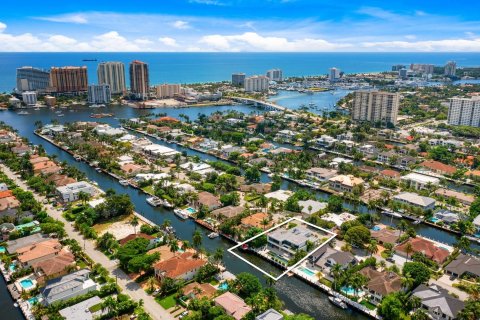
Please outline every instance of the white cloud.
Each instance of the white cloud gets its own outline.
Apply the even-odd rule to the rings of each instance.
[[[142,38],[134,40],[135,43],[141,45],[149,45],[154,44],[154,42],[148,39]]]
[[[119,34],[119,33],[115,31],[110,32],[93,37],[93,39],[90,44],[99,51],[141,51],[138,45],[129,41],[124,37]]]
[[[416,35],[405,35],[405,38],[409,40],[413,40],[417,38]]]
[[[178,20],[174,22],[173,21],[172,25],[174,28],[179,29],[189,29],[190,27],[189,23],[186,21],[180,20]]]
[[[0,32],[3,32],[7,27],[8,26],[4,23],[0,22]]]
[[[37,17],[36,19],[54,22],[68,23],[81,24],[85,24],[89,22],[88,17],[87,19],[86,15],[80,14],[68,14],[64,15],[61,15],[45,17]]]
[[[158,39],[158,40],[165,45],[171,47],[178,47],[178,45],[175,39],[168,37],[162,37]]]
[[[366,42],[361,45],[365,48],[372,49],[376,51],[409,51],[432,52],[460,52],[465,51],[472,52],[476,52],[480,51],[480,37],[475,39],[448,39],[440,40],[418,41],[414,42],[400,41],[372,42]]]
[[[219,1],[215,0],[189,0],[189,3],[194,3],[208,5],[212,5],[221,6],[225,5],[225,4]]]
[[[262,36],[254,32],[247,32],[239,35],[211,35],[205,36],[200,39],[199,43],[207,45],[212,51],[283,51],[287,52],[302,51],[331,51],[345,49],[351,47],[351,44],[343,43],[335,43],[329,42],[323,39],[306,38],[290,40],[284,37]]]

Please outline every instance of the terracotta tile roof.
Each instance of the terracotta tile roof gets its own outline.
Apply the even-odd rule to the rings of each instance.
[[[456,167],[452,166],[433,160],[426,160],[419,165],[437,172],[441,172],[447,174],[452,174],[456,172]]]
[[[263,219],[268,219],[268,214],[261,212],[259,212],[244,218],[241,221],[242,225],[249,227],[257,227],[263,229],[264,227],[262,223]],[[265,228],[270,228],[273,222],[269,222],[267,226],[266,225]]]
[[[152,121],[157,122],[179,122],[181,121],[177,119],[172,117],[166,116],[165,117],[161,117],[154,120]]]
[[[394,230],[386,228],[377,231],[373,230],[370,231],[372,238],[376,238],[379,242],[384,243],[388,243],[395,244],[399,238],[402,231],[398,230]]]
[[[0,199],[0,211],[3,211],[9,209],[14,209],[19,207],[20,206],[20,202],[18,201],[16,197],[12,196],[11,197],[7,197],[3,198]]]
[[[47,157],[43,157],[35,155],[34,155],[30,157],[30,163],[33,164],[34,164],[38,163],[47,161],[51,160]]]
[[[222,216],[225,218],[233,218],[237,216],[242,213],[245,209],[245,207],[241,206],[228,206],[226,207],[220,208],[212,211],[211,213],[215,216]]]
[[[220,206],[221,204],[218,197],[209,192],[203,191],[198,194],[198,201],[200,204],[208,206],[208,207],[213,206]]]
[[[50,239],[52,240],[44,241],[39,243],[35,243],[31,245],[21,248],[17,250],[18,257],[16,258],[22,263],[28,263],[29,261],[44,257],[52,254],[56,254],[62,250],[62,246],[57,239]]]
[[[394,292],[400,291],[402,287],[402,282],[400,276],[392,272],[378,271],[372,267],[366,267],[359,271],[362,275],[366,276],[369,280],[366,286],[368,289],[373,291],[384,296]]]
[[[172,278],[176,278],[201,267],[205,265],[207,261],[203,259],[193,259],[193,253],[189,252],[185,252],[180,255],[175,256],[167,260],[157,263],[154,267],[157,272],[161,273],[165,277]]]
[[[230,292],[226,292],[215,299],[215,303],[226,311],[226,313],[232,316],[237,320],[242,319],[247,313],[251,311],[251,307],[246,304],[243,299],[234,294]]]
[[[402,253],[406,256],[406,252],[405,250],[407,243],[411,243],[412,248],[414,252],[419,252],[424,254],[428,258],[438,263],[443,263],[450,254],[448,250],[441,248],[437,246],[432,242],[428,240],[418,237],[407,240],[401,244],[396,247],[396,251]]]
[[[41,270],[46,277],[57,274],[63,271],[75,262],[75,258],[73,254],[63,249],[59,254],[59,255],[52,258],[35,263],[31,266],[36,270]]]
[[[380,171],[380,174],[386,176],[394,178],[399,178],[401,176],[399,172],[394,170],[389,169],[385,169],[385,170]]]
[[[0,191],[0,199],[6,198],[8,197],[12,197],[13,195],[13,194],[12,190],[7,190],[5,191]]]
[[[155,237],[148,235],[144,233],[138,233],[136,234],[131,234],[120,240],[119,239],[119,244],[123,246],[123,245],[132,240],[139,238],[143,238],[149,240],[155,239]]]
[[[204,297],[208,299],[212,298],[215,294],[216,290],[213,286],[208,283],[199,284],[198,282],[192,282],[183,287],[182,291],[184,295],[192,295],[196,297],[194,298],[200,299]]]

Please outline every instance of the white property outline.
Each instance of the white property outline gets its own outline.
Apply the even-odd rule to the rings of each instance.
[[[228,251],[235,256],[269,277],[276,281],[277,281],[285,275],[290,272],[297,267],[310,256],[323,246],[328,243],[336,237],[336,234],[330,231],[298,218],[294,217],[287,220],[282,223],[275,226],[240,243],[228,249]],[[269,273],[260,268],[254,264],[233,251],[239,247],[249,242],[286,224],[294,220],[295,220],[308,225],[312,227],[323,231],[328,234],[331,234],[331,237],[324,241],[321,245],[314,249],[304,257],[277,277],[274,277]]]

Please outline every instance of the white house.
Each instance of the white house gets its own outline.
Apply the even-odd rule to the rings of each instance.
[[[80,181],[62,186],[57,188],[57,192],[63,202],[70,202],[78,200],[78,196],[80,192],[84,192],[90,195],[90,196],[94,196],[96,192],[96,188],[91,184],[85,181]]]
[[[428,176],[416,173],[410,173],[400,178],[402,181],[406,182],[409,186],[414,188],[417,190],[425,189],[428,185],[430,185],[434,186],[439,185],[440,181],[438,178]]]

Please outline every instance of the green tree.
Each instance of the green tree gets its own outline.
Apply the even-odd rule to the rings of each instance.
[[[384,319],[395,320],[401,320],[405,318],[404,306],[397,293],[391,293],[384,297],[378,307],[378,312]]]
[[[345,234],[344,239],[353,246],[356,247],[363,248],[366,244],[370,243],[371,238],[370,231],[364,226],[355,226],[349,229],[348,229],[346,233]]]
[[[423,264],[424,263],[416,262],[406,262],[403,267],[402,274],[405,276],[409,276],[414,279],[413,287],[415,287],[422,283],[423,283],[427,282],[430,278],[431,273],[428,267]]]
[[[139,224],[139,220],[137,216],[134,215],[130,221],[130,226],[131,224],[134,228],[134,234],[136,234],[136,228]]]

